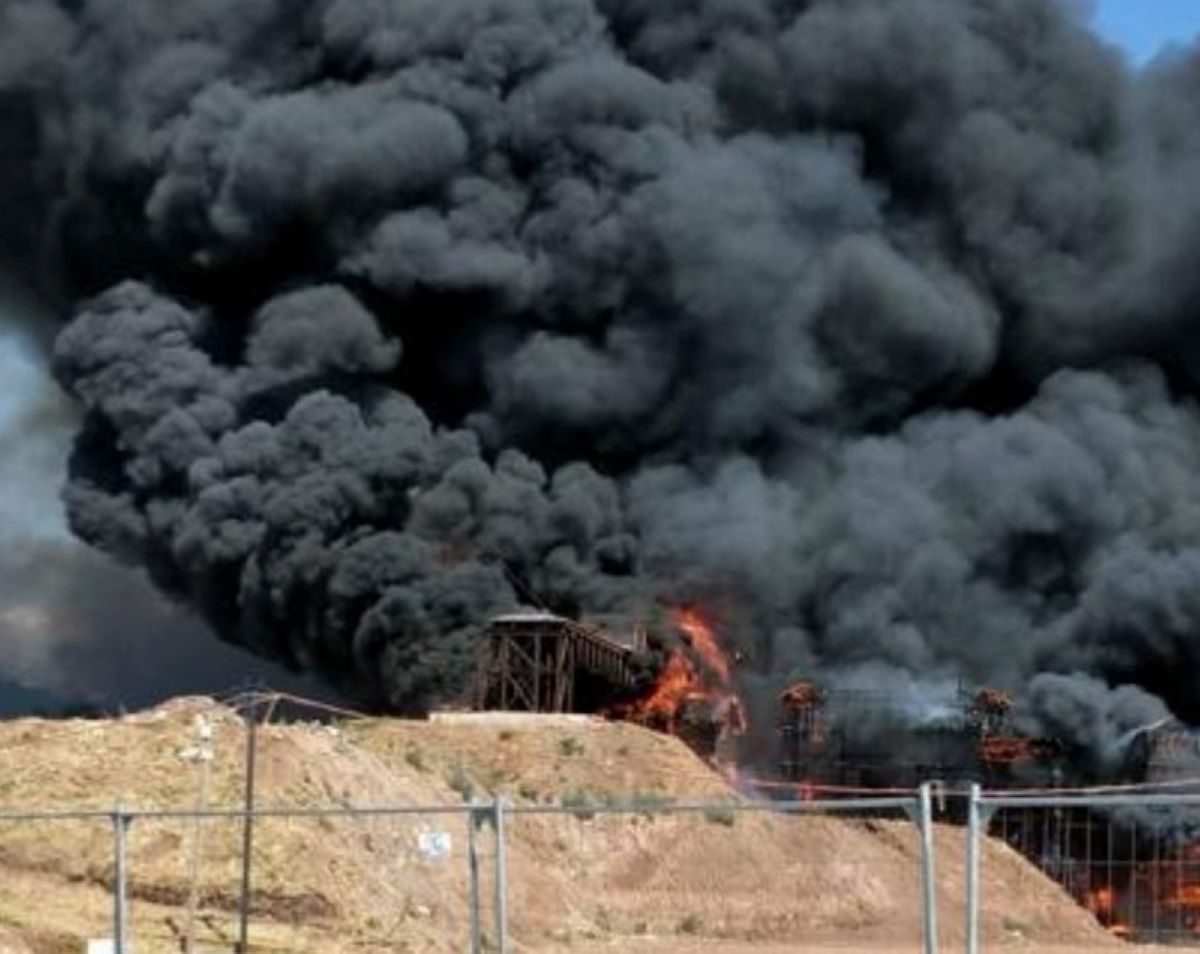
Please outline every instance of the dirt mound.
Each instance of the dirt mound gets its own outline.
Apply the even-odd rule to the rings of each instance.
[[[12,931],[6,928],[0,927],[0,954],[31,954],[30,947],[26,944],[24,940]]]
[[[604,940],[631,944],[675,937],[681,950],[702,940],[870,942],[920,938],[917,835],[906,820],[850,820],[734,810],[746,802],[678,741],[631,725],[590,720],[496,716],[413,722],[386,719],[264,726],[260,731],[256,797],[260,806],[398,805],[461,808],[465,800],[503,795],[517,810],[507,819],[510,922],[520,950],[553,951]],[[467,932],[466,821],[460,812],[354,819],[320,817],[263,819],[254,826],[252,940],[263,951],[458,951]],[[192,808],[201,797],[201,768],[183,758],[201,714],[213,727],[214,758],[208,769],[206,804],[237,808],[243,795],[244,727],[235,713],[205,699],[189,699],[110,722],[23,720],[0,724],[0,805],[10,808],[111,808],[118,798],[136,808]],[[104,818],[86,822],[25,822],[0,824],[0,952],[79,950],[83,938],[108,934],[111,913],[112,825]],[[197,929],[205,946],[228,946],[235,936],[243,823],[231,818],[211,821],[141,820],[129,832],[129,878],[133,934],[141,950],[176,948],[193,879],[200,903]],[[984,935],[992,941],[1071,942],[1096,947],[1111,940],[1062,892],[1004,845],[984,846]],[[961,936],[963,833],[947,826],[937,832],[939,897],[947,942]],[[478,830],[485,926],[490,919],[492,831]],[[724,802],[713,810],[685,815],[662,812],[684,801]],[[616,802],[637,810],[617,816],[597,811]],[[569,814],[523,813],[544,806],[568,806]]]

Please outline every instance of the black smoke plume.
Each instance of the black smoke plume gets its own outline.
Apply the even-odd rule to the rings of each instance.
[[[70,536],[63,524],[58,496],[72,435],[78,422],[69,403],[45,372],[44,363],[24,339],[20,320],[12,319],[0,331],[0,376],[5,384],[0,399],[0,571],[0,717],[26,712],[114,712],[120,707],[152,705],[168,694],[227,691],[252,681],[265,681],[286,691],[330,695],[308,680],[216,641],[192,612],[157,593],[135,569],[123,567]],[[32,307],[26,302],[0,301],[0,316],[26,315]]]
[[[1192,722],[1200,719],[1192,687],[1200,660],[1200,353],[1195,332],[1200,276],[1192,261],[1200,219],[1200,56],[1180,52],[1136,76],[1088,31],[1076,7],[1047,0],[95,0],[0,0],[0,240],[6,269],[74,315],[54,343],[53,372],[84,411],[64,499],[73,531],[195,607],[222,638],[314,672],[398,710],[418,710],[461,689],[478,626],[493,612],[532,601],[564,613],[619,612],[686,599],[716,608],[724,638],[742,648],[746,683],[776,689],[796,673],[903,686],[972,681],[1026,689],[1025,718],[1102,749],[1148,694]]]

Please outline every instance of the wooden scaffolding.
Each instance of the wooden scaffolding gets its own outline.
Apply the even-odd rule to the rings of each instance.
[[[576,684],[579,674],[585,671],[606,680],[618,689],[632,686],[637,646],[624,644],[600,631],[552,614],[522,613],[499,617],[490,621],[479,668],[473,702],[476,709],[561,713],[577,711]]]

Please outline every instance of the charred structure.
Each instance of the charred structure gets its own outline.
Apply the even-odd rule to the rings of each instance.
[[[1132,941],[1161,944],[1194,943],[1200,935],[1200,842],[1197,838],[1197,820],[1180,811],[1101,812],[1081,809],[1041,809],[1007,808],[998,811],[990,825],[990,835],[1001,838],[1060,884],[1104,926],[1118,936]]]
[[[494,618],[487,628],[473,695],[474,707],[481,709],[556,713],[601,711],[614,700],[632,695],[646,646],[637,633],[625,644],[604,631],[547,613],[515,613]]]
[[[1195,808],[1175,807],[1117,809],[1106,812],[1077,809],[1051,811],[1008,808],[997,813],[990,832],[1006,840],[1059,882],[1114,933],[1131,940],[1155,943],[1194,943],[1200,935],[1200,813]],[[1200,740],[1195,731],[1170,719],[1156,721],[1129,733],[1118,753],[1113,753],[1114,780],[1130,783],[1154,783],[1156,793],[1195,793],[1200,785]]]
[[[781,776],[794,784],[781,792],[788,797],[835,797],[839,791],[863,786],[908,788],[930,778],[944,781],[954,788],[970,780],[990,789],[1054,789],[1081,780],[1089,758],[1058,739],[1033,737],[1023,732],[1014,717],[1012,697],[996,689],[959,690],[955,710],[922,720],[903,719],[873,747],[839,723],[839,713],[861,720],[874,710],[899,712],[903,702],[880,693],[872,696],[823,689],[814,681],[800,679],[780,694]],[[1115,935],[1132,941],[1163,944],[1192,943],[1200,936],[1200,813],[1188,808],[1097,809],[1002,808],[990,817],[989,833],[1005,841],[1058,883]],[[1091,761],[1088,776],[1092,782],[1123,785],[1153,783],[1157,792],[1195,792],[1200,784],[1200,735],[1175,720],[1163,719],[1126,733],[1102,765]],[[957,820],[951,804],[947,820]]]
[[[922,722],[899,723],[877,748],[856,740],[838,720],[838,713],[851,713],[860,720],[873,710],[899,710],[900,702],[883,694],[852,696],[819,687],[814,681],[802,680],[791,684],[780,696],[781,775],[795,785],[782,793],[790,797],[828,796],[848,787],[908,787],[932,778],[950,783],[978,782],[990,789],[1054,789],[1079,778],[1087,757],[1058,739],[1030,737],[1014,722],[1012,697],[996,689],[959,690],[956,710]],[[1057,882],[1119,938],[1150,943],[1190,943],[1200,936],[1200,812],[1179,807],[1158,809],[1002,808],[990,818],[990,834],[1004,840]],[[1159,720],[1127,733],[1103,765],[1091,764],[1091,780],[1098,783],[1155,784],[1155,792],[1195,792],[1200,783],[1200,738],[1195,731],[1173,720]]]
[[[696,610],[685,610],[675,613],[677,640],[658,667],[643,626],[625,620],[615,626],[586,624],[543,612],[508,613],[490,620],[479,659],[470,703],[476,708],[515,711],[590,713],[629,721],[680,737],[702,757],[731,770],[739,759],[733,743],[747,728],[742,702],[732,687],[732,672],[713,633]]]
[[[780,696],[780,775],[801,785],[874,788],[912,787],[931,778],[953,783],[976,781],[990,787],[1052,785],[1062,780],[1066,751],[1059,740],[1030,737],[1013,726],[1010,695],[988,687],[971,692],[959,687],[953,706],[917,719],[903,711],[903,700],[883,692],[873,693],[824,690],[813,681],[803,680],[791,684]],[[865,719],[889,722],[890,730],[857,736],[852,723]]]

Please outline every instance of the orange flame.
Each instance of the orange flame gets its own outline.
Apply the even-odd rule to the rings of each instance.
[[[1102,921],[1107,921],[1112,918],[1114,907],[1114,894],[1111,887],[1104,886],[1085,893],[1082,899],[1082,905],[1095,916]]]
[[[1175,860],[1164,860],[1138,865],[1133,874],[1136,884],[1149,887],[1157,882],[1161,886],[1156,896],[1148,893],[1147,898],[1154,897],[1153,903],[1164,915],[1176,918],[1181,926],[1194,933],[1200,934],[1200,883],[1193,880],[1184,880]],[[1116,891],[1112,885],[1104,885],[1078,894],[1080,904],[1114,935],[1126,939],[1132,938],[1134,932],[1130,923],[1121,920],[1118,915],[1119,904]],[[1180,852],[1179,859],[1190,857],[1193,853],[1190,846]]]
[[[1200,884],[1188,882],[1190,883],[1180,884],[1170,891],[1164,901],[1164,906],[1170,910],[1179,909],[1191,909],[1200,908]]]
[[[633,706],[633,712],[658,715],[672,721],[679,710],[687,699],[700,695],[696,688],[699,683],[699,675],[690,660],[677,649],[670,656],[649,694]]]
[[[1192,842],[1178,847],[1170,855],[1150,861],[1137,862],[1127,872],[1126,888],[1111,884],[1103,884],[1077,894],[1078,902],[1113,934],[1124,939],[1134,938],[1141,927],[1148,927],[1141,919],[1148,917],[1162,918],[1196,935],[1200,935],[1200,874],[1195,863],[1200,860],[1200,842]],[[1125,894],[1125,890],[1136,891],[1137,903]]]
[[[1129,927],[1116,918],[1116,895],[1112,886],[1108,885],[1101,886],[1084,892],[1079,896],[1079,902],[1083,908],[1091,913],[1102,926],[1115,936],[1122,938],[1128,938],[1131,933]]]
[[[1024,738],[1000,736],[989,736],[979,740],[978,751],[984,761],[990,764],[1010,764],[1033,758],[1036,749],[1032,740]]]
[[[1200,842],[1192,842],[1178,848],[1174,858],[1167,858],[1139,865],[1134,875],[1139,885],[1158,886],[1155,902],[1159,910],[1194,934],[1200,934],[1200,880],[1195,867],[1195,862],[1200,859]],[[1115,930],[1121,925],[1115,925],[1110,929]]]
[[[685,705],[692,702],[703,702],[708,704],[713,720],[721,725],[723,736],[742,735],[746,729],[744,708],[732,685],[730,661],[720,646],[711,625],[700,611],[694,608],[684,608],[675,611],[675,623],[686,635],[695,659],[683,648],[674,648],[648,694],[619,713],[627,718],[642,719],[649,717],[663,724],[667,731],[675,732],[677,719]]]
[[[677,626],[689,636],[693,648],[707,666],[719,680],[721,689],[728,689],[730,682],[730,668],[729,663],[717,642],[712,628],[698,611],[692,608],[678,610],[676,617]]]

